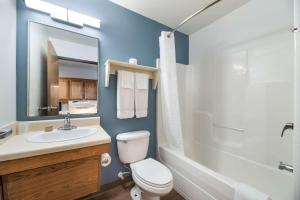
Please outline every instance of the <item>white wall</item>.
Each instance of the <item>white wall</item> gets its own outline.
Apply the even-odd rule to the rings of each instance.
[[[293,122],[293,83],[293,63],[293,34],[290,30],[293,25],[293,0],[253,0],[243,6],[190,36],[190,63],[193,67],[187,71],[187,93],[189,97],[186,102],[189,119],[187,127],[191,128],[188,139],[190,144],[194,141],[198,141],[203,146],[234,154],[250,161],[256,162],[271,169],[276,170],[280,161],[293,164],[293,132],[287,131],[284,138],[280,138],[281,130],[286,122]],[[275,192],[279,192],[289,200],[292,194],[289,190],[283,191],[275,186],[271,192],[275,199],[283,199]],[[265,192],[266,188],[257,183],[255,186]],[[199,156],[200,152],[194,151],[195,156]],[[221,168],[222,163],[220,161],[217,167]],[[217,156],[215,161],[222,159]]]
[[[97,62],[98,62],[98,49],[97,42],[95,39],[95,43],[92,46],[84,44],[77,43],[59,39],[55,38],[54,37],[53,39],[54,35],[49,35],[52,37],[48,39],[52,42],[57,56],[62,57],[71,58],[90,61]]]
[[[72,78],[89,79],[92,80],[98,80],[98,65],[96,64],[90,64],[77,62],[62,60],[60,61],[59,62],[59,77],[67,78],[65,77]]]
[[[0,71],[1,69],[0,78],[0,95],[1,93],[0,102],[0,126],[1,126],[16,120],[16,4],[15,0],[1,0],[0,3],[1,12],[0,13],[0,22],[1,26],[0,35],[0,45],[1,43],[0,52]]]

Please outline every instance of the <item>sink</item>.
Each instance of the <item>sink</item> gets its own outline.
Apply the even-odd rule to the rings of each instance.
[[[73,140],[82,138],[87,137],[96,133],[97,133],[97,129],[95,128],[80,128],[76,129],[64,131],[65,130],[59,130],[51,132],[46,132],[48,133],[42,132],[31,134],[27,137],[27,141],[35,143],[46,143],[59,142]]]

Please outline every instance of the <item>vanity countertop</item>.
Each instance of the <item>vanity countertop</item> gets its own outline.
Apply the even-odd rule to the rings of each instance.
[[[44,143],[33,143],[28,141],[27,138],[29,135],[35,133],[33,132],[17,135],[13,135],[6,139],[0,143],[0,162],[3,161],[19,159],[29,157],[46,154],[58,152],[75,149],[98,145],[110,143],[112,138],[106,133],[102,127],[98,126],[87,126],[87,128],[97,128],[97,133],[83,138],[65,141],[60,142]]]

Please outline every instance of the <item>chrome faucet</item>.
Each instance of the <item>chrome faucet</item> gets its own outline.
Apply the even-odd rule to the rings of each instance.
[[[281,161],[278,167],[278,169],[283,170],[289,171],[289,172],[293,173],[294,169],[293,166],[282,162]],[[283,128],[282,132],[281,133],[281,137],[283,137],[286,130],[290,130],[288,129],[293,130],[294,128],[294,123],[286,123]]]
[[[283,170],[289,171],[289,172],[293,173],[294,168],[293,167],[292,165],[286,164],[282,162],[281,161],[278,167],[278,169]]]
[[[59,127],[58,130],[70,130],[75,129],[78,127],[71,125],[70,114],[71,113],[67,113],[66,117],[64,119],[64,126],[63,127]]]

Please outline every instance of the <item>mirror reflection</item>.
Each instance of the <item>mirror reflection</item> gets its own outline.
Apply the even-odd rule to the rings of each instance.
[[[93,114],[97,113],[98,81],[98,39],[57,28],[33,22],[29,22],[28,57],[29,62],[28,71],[28,116],[35,116],[63,115],[68,113],[75,114]]]

